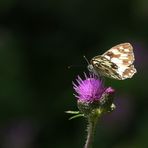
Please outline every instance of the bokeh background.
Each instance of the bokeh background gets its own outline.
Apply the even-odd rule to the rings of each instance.
[[[114,45],[125,42],[129,42],[133,45],[136,59],[135,64],[138,72],[133,78],[124,81],[106,80],[106,85],[111,86],[116,89],[115,103],[117,108],[114,112],[103,117],[98,124],[94,144],[94,148],[148,148],[148,103],[147,99],[148,87],[148,69],[147,65],[148,61],[148,0],[111,0],[94,0],[90,1],[86,0],[44,0],[40,1],[30,0],[21,1],[15,0],[1,0],[0,3],[0,148],[82,148],[86,138],[86,126],[87,122],[81,118],[69,121],[69,116],[63,112],[69,110],[77,110],[76,101],[73,92],[71,81],[74,81],[77,75],[82,75],[84,71],[87,72],[86,68],[87,64],[83,58],[83,54],[89,59],[98,54],[101,54]],[[75,65],[75,67],[68,69],[68,65]]]

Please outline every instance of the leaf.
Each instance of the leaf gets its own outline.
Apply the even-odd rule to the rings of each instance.
[[[77,111],[65,111],[66,113],[73,114],[79,114],[81,112]]]
[[[69,120],[70,120],[80,117],[84,117],[84,114],[79,114],[75,115],[69,118]]]

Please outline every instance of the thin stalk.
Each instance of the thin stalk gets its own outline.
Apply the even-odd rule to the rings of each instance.
[[[95,130],[97,121],[97,117],[96,120],[94,117],[93,120],[90,118],[88,120],[88,125],[87,129],[88,135],[87,133],[87,138],[84,148],[92,148],[94,137]]]

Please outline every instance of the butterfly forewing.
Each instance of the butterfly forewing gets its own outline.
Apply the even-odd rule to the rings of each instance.
[[[134,58],[133,48],[131,44],[129,43],[125,43],[114,46],[102,55],[92,58],[91,63],[95,71],[95,73],[98,73],[98,75],[106,76],[107,77],[116,79],[121,80],[125,80],[123,79],[131,78],[136,72],[136,68],[135,70],[134,65],[132,65],[135,59]]]
[[[119,77],[121,76],[116,73],[116,69],[118,68],[116,64],[113,63],[109,60],[102,56],[98,56],[94,57],[91,61],[91,62],[94,67],[95,72],[96,70],[95,74],[96,73],[100,76],[105,76],[111,78],[118,79],[122,79]]]

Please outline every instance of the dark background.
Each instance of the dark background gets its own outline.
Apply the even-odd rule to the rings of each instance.
[[[115,103],[117,108],[114,112],[103,117],[98,124],[95,137],[94,148],[148,148],[148,103],[147,99],[148,87],[148,71],[147,67],[148,59],[148,2],[145,0],[111,0],[113,1],[105,0],[101,1],[97,0],[87,1],[89,0],[45,0],[41,1],[29,0],[22,1],[14,0],[1,0],[0,3],[0,148],[82,148],[86,138],[86,121],[82,118],[69,121],[69,116],[63,112],[69,110],[77,110],[75,97],[73,96],[72,81],[75,81],[76,75],[82,75],[86,68],[87,64],[83,57],[84,54],[89,59],[98,54],[101,54],[113,46],[120,43],[129,42],[133,45],[136,59],[135,66],[138,72],[133,78],[123,81],[111,80],[107,79],[106,86],[111,86],[116,89]],[[80,66],[67,69],[70,64]]]

